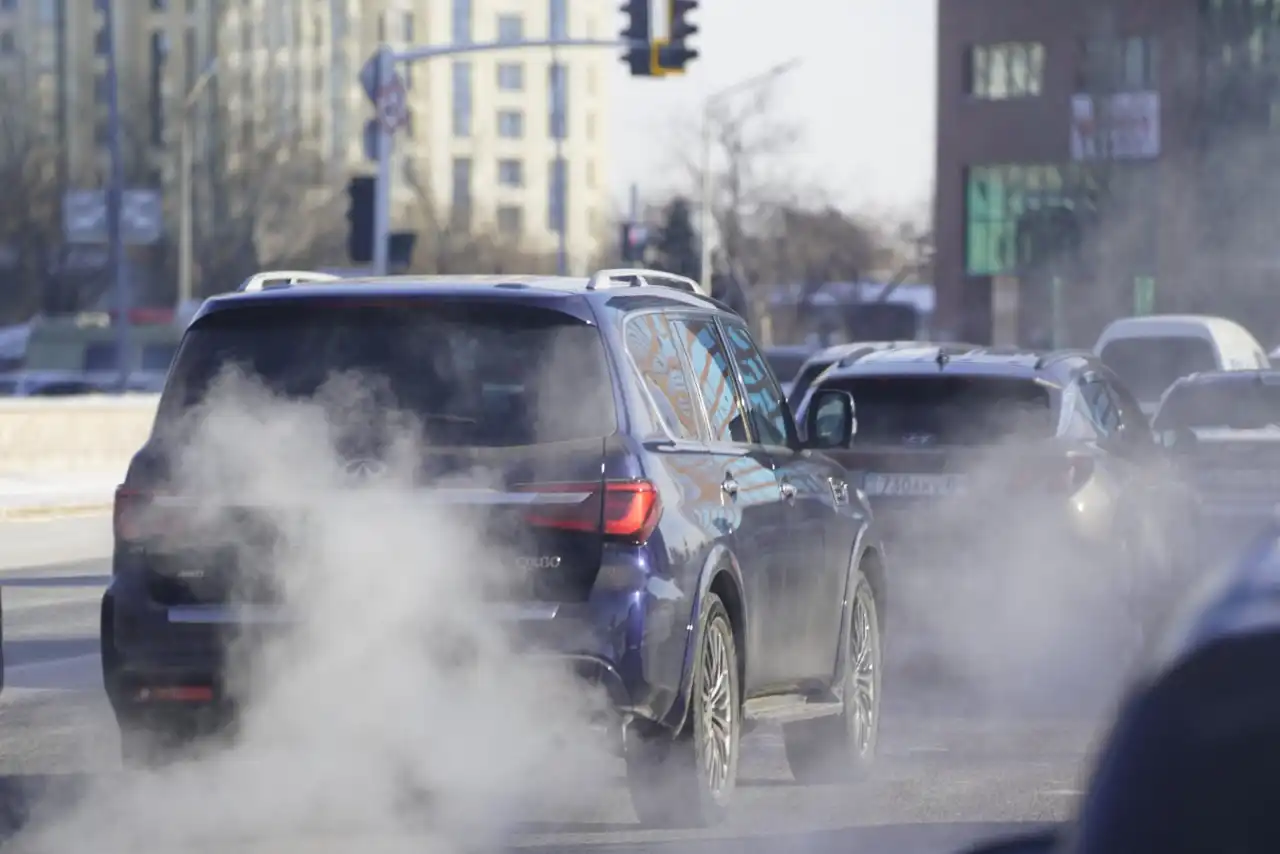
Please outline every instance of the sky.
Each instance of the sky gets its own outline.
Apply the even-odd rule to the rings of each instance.
[[[807,180],[820,182],[837,205],[864,213],[922,217],[930,200],[934,157],[936,0],[705,0],[691,17],[701,29],[692,41],[701,54],[682,77],[631,78],[620,59],[616,73],[613,121],[613,173],[619,210],[625,210],[631,183],[637,183],[642,198],[659,199],[669,190],[676,154],[673,149],[687,136],[696,142],[701,105],[708,96],[798,56],[801,64],[776,81],[774,97],[780,112],[798,125],[803,135],[793,154],[794,166]]]

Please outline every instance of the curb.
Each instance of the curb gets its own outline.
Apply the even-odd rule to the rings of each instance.
[[[68,504],[30,505],[27,506],[0,507],[0,522],[17,521],[48,521],[58,519],[109,514],[113,508],[113,503],[108,501]]]

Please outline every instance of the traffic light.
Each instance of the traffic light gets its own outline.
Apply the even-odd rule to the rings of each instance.
[[[355,176],[350,179],[348,193],[350,201],[347,217],[349,223],[348,246],[348,254],[352,262],[360,264],[372,262],[374,251],[374,216],[376,179],[368,176]]]
[[[683,73],[687,64],[699,56],[699,52],[687,45],[687,39],[699,32],[698,26],[687,19],[690,13],[696,11],[699,5],[698,0],[669,0],[669,39],[659,44],[656,54],[656,74]]]
[[[648,244],[648,231],[642,224],[631,222],[625,222],[620,225],[620,249],[619,253],[622,261],[626,263],[643,263]]]
[[[622,60],[628,65],[632,76],[654,76],[654,53],[652,41],[652,23],[650,11],[650,0],[627,0],[621,8],[628,21],[620,36],[622,41],[629,43]]]

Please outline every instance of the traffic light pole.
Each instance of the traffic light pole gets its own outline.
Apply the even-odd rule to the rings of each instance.
[[[380,52],[379,79],[386,82],[392,78],[396,63],[410,63],[442,57],[466,54],[536,48],[546,49],[579,48],[630,48],[642,44],[617,40],[579,39],[563,39],[514,42],[498,42],[422,47],[399,51],[384,49]],[[376,183],[374,214],[374,270],[376,275],[386,275],[388,271],[390,228],[392,133],[383,121],[379,120],[377,137],[378,179]],[[561,213],[567,217],[567,211]]]
[[[375,275],[384,276],[388,274],[390,233],[390,187],[392,140],[392,133],[386,122],[385,117],[380,114],[377,118],[377,146],[378,168],[374,191],[374,223],[373,263]],[[379,54],[377,79],[384,83],[392,79],[394,72],[393,54],[383,49]]]

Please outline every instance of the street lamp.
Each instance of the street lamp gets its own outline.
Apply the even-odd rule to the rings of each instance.
[[[759,88],[772,82],[778,77],[791,71],[801,63],[800,58],[794,58],[760,74],[734,84],[711,95],[704,101],[702,113],[701,168],[701,188],[699,210],[699,225],[701,249],[700,272],[701,285],[705,293],[711,292],[711,252],[710,233],[713,186],[711,171],[712,127],[711,115],[715,108],[730,97],[746,90]]]
[[[193,297],[192,266],[192,222],[193,218],[192,179],[192,128],[195,105],[203,92],[216,75],[218,67],[216,58],[211,60],[193,84],[184,99],[180,121],[180,146],[179,159],[180,205],[179,265],[176,307],[178,311]]]

